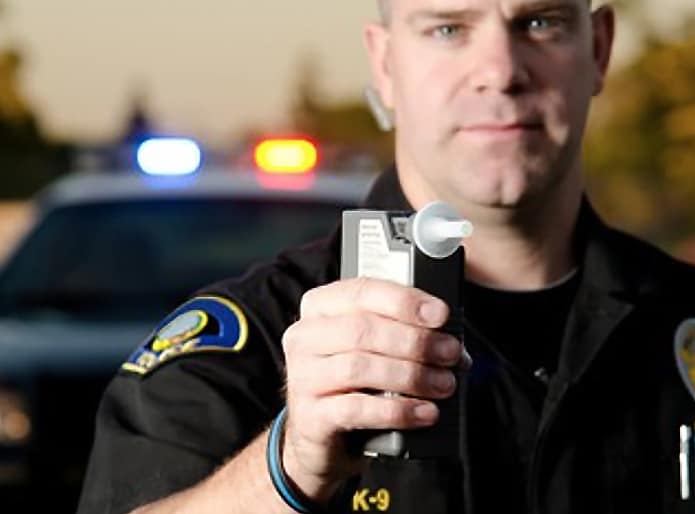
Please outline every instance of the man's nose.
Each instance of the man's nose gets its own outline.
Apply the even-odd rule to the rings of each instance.
[[[501,24],[491,24],[479,33],[473,49],[468,55],[470,60],[468,64],[469,75],[468,79],[469,87],[477,92],[493,92],[511,94],[519,94],[527,89],[530,81],[530,75],[522,58],[519,42],[515,42],[511,29]]]

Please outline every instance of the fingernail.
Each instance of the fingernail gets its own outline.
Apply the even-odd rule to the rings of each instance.
[[[433,388],[440,392],[445,393],[451,392],[454,387],[455,383],[455,379],[453,373],[446,371],[435,371],[430,373],[428,377],[429,383]]]
[[[434,301],[428,301],[421,304],[419,310],[419,317],[426,323],[436,325],[442,324],[445,320],[445,307],[442,302]]]
[[[435,354],[438,359],[448,362],[456,359],[461,351],[459,348],[460,344],[458,340],[448,335],[442,335],[437,338],[435,345]]]
[[[420,421],[429,422],[433,422],[436,418],[438,414],[438,409],[434,404],[430,403],[423,403],[415,406],[413,410],[413,414],[416,419]]]

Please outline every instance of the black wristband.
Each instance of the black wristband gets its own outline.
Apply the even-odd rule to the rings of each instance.
[[[282,452],[284,431],[287,414],[287,408],[285,407],[274,420],[271,426],[269,434],[266,455],[267,465],[271,481],[276,490],[279,495],[287,505],[300,514],[319,514],[325,511],[323,508],[311,500],[294,486],[289,479],[282,465]]]

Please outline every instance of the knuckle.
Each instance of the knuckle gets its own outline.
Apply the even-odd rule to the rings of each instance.
[[[293,341],[295,336],[294,332],[295,332],[294,324],[288,327],[283,334],[282,339],[282,345],[284,353],[287,354],[290,352],[293,346]]]
[[[300,316],[305,316],[309,314],[313,309],[315,296],[318,294],[318,288],[314,289],[311,289],[305,292],[302,296],[300,302]]]
[[[404,406],[399,401],[388,401],[380,409],[383,421],[387,425],[397,427],[403,426],[407,421],[407,417]]]

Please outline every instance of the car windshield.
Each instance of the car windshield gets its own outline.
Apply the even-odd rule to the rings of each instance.
[[[284,247],[327,235],[336,224],[345,205],[327,203],[268,200],[201,199],[197,200],[155,201],[80,205],[65,207],[52,211],[25,242],[0,276],[0,313],[31,314],[49,311],[65,315],[106,317],[116,319],[148,318],[165,313],[200,287],[223,278],[240,274],[253,263],[269,258]]]

